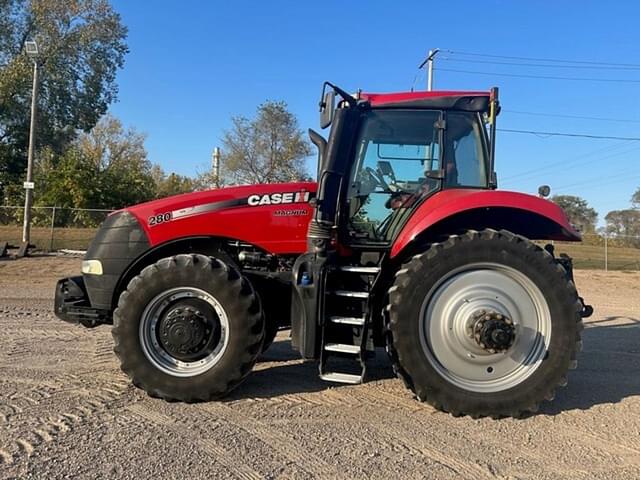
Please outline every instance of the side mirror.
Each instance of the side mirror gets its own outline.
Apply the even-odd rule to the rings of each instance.
[[[323,129],[327,127],[331,124],[334,112],[335,106],[335,91],[332,89],[325,93],[322,100],[320,104],[320,127]]]

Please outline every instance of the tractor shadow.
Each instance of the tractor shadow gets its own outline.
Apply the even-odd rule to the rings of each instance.
[[[232,401],[247,398],[256,398],[265,399],[294,394],[318,392],[334,388],[340,388],[348,385],[323,381],[319,377],[317,361],[304,362],[298,353],[292,348],[290,340],[283,338],[281,333],[278,338],[260,358],[254,370],[246,380],[225,399]],[[375,358],[368,359],[366,382],[395,378],[385,350],[377,348]]]
[[[594,406],[617,403],[629,397],[640,396],[640,319],[626,316],[611,316],[586,323],[582,336],[584,348],[578,357],[578,369],[570,372],[568,387],[557,389],[555,401],[544,404],[539,414],[556,415],[569,410],[588,410]]]
[[[610,316],[586,323],[582,336],[584,348],[578,357],[578,369],[570,372],[568,387],[557,389],[555,401],[544,403],[537,415],[554,416],[570,410],[588,410],[599,405],[616,404],[629,397],[640,396],[640,318],[621,316]],[[318,376],[318,362],[303,362],[291,346],[289,339],[280,334],[279,338],[260,359],[255,371],[234,391],[226,398],[231,401],[247,398],[267,399],[287,395],[325,391],[330,388],[340,388],[347,385],[322,381]],[[388,357],[383,349],[377,349],[375,358],[368,360],[366,382],[395,379]]]

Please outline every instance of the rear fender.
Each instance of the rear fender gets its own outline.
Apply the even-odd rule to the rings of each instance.
[[[480,230],[486,228],[505,229],[533,240],[581,241],[581,235],[569,222],[567,217],[561,208],[553,202],[534,196],[515,192],[488,190],[452,189],[440,192],[427,199],[419,206],[397,237],[391,248],[391,259],[406,253],[417,244],[434,241],[444,235],[455,234],[468,229]]]

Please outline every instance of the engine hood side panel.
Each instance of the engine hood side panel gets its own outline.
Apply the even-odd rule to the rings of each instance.
[[[127,210],[136,217],[144,229],[152,247],[178,238],[197,236],[213,236],[227,238],[252,244],[272,254],[299,254],[306,251],[306,238],[308,225],[314,210],[308,202],[316,194],[316,183],[307,182],[272,184],[232,187],[180,195],[129,207]]]

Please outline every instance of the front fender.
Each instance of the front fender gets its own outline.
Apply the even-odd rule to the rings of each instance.
[[[464,229],[480,229],[485,228],[506,229],[531,239],[542,240],[581,241],[581,235],[570,223],[564,211],[554,203],[539,197],[516,192],[492,190],[462,189],[451,189],[438,192],[420,204],[394,241],[391,251],[391,258],[396,257],[417,239],[430,233],[445,234],[452,234]]]

